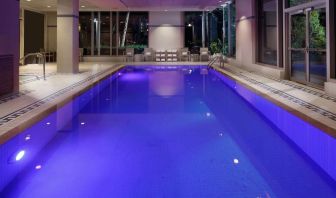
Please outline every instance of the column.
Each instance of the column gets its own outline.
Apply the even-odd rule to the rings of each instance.
[[[57,9],[57,71],[60,73],[78,73],[79,69],[79,31],[78,27],[79,25],[78,21],[79,11],[79,0],[58,0]]]
[[[205,17],[205,11],[203,11],[202,14],[202,46],[204,49],[205,45],[205,36],[206,32]]]

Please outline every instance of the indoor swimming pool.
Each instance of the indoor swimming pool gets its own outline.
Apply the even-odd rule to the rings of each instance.
[[[166,197],[170,198],[255,197],[263,198],[276,197],[284,198],[303,197],[336,197],[336,140],[330,136],[253,92],[226,76],[205,66],[127,66],[112,75],[6,143],[0,146],[0,198],[8,198],[61,198],[105,197],[150,198]]]

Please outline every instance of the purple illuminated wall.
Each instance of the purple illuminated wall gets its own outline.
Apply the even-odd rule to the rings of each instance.
[[[0,5],[0,57],[11,58],[11,60],[7,60],[0,61],[4,64],[0,64],[0,79],[6,79],[1,84],[0,91],[0,95],[14,91],[18,91],[18,77],[19,55],[19,0],[1,0]]]
[[[335,152],[336,148],[336,139],[330,136],[324,132],[287,111],[266,99],[261,96],[256,94],[247,88],[215,71],[212,71],[219,77],[238,94],[254,107],[257,110],[269,121],[291,140],[294,143],[310,158],[330,176],[336,180],[336,156]]]

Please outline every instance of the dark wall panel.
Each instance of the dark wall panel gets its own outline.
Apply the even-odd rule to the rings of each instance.
[[[14,59],[13,55],[0,55],[0,69],[1,73],[0,84],[0,96],[11,92],[14,88],[14,78],[13,74],[14,70]]]
[[[19,27],[19,7],[20,1],[16,0],[1,0],[0,3],[0,65],[0,97],[5,94],[19,91],[19,40],[20,34]]]
[[[44,15],[42,14],[26,10],[24,14],[24,43],[24,54],[40,52],[39,51],[44,48]]]

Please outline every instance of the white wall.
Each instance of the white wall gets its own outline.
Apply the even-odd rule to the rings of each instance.
[[[184,47],[184,31],[185,33],[183,12],[149,12],[149,47],[156,50],[165,49],[178,49]]]

